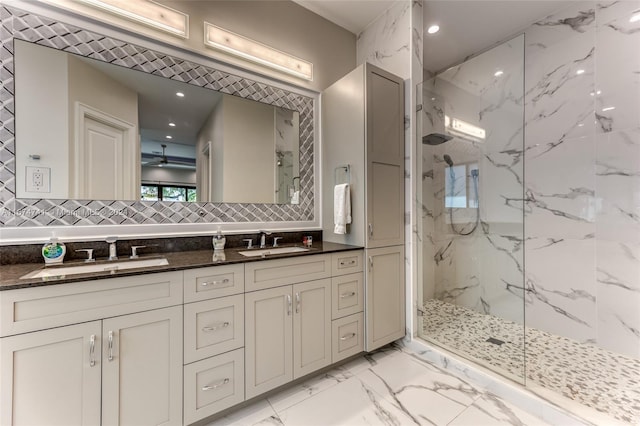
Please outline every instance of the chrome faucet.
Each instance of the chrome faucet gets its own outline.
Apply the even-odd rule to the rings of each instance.
[[[260,236],[260,246],[259,246],[261,249],[266,248],[266,237],[267,235],[271,235],[271,232],[270,232],[262,230],[260,231],[259,231],[261,235]]]
[[[117,237],[113,236],[111,237],[107,237],[105,241],[109,244],[109,255],[108,260],[111,261],[116,260],[118,259],[117,254],[117,249],[116,245]]]

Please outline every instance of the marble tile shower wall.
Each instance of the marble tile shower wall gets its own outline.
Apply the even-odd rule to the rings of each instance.
[[[456,137],[444,144],[436,146],[423,145],[423,228],[425,236],[423,243],[424,259],[431,259],[424,264],[424,301],[433,298],[468,307],[480,312],[500,316],[523,324],[523,284],[522,209],[523,175],[522,152],[523,37],[519,36],[424,83],[422,116],[423,134],[444,133],[444,115],[484,128],[487,132],[485,141]],[[450,172],[444,160],[445,155],[451,157],[456,167],[477,167],[480,171],[478,194],[480,224],[475,232],[467,236],[457,235],[451,228],[451,217],[445,207],[445,199],[449,194],[445,182]],[[467,168],[463,173],[455,170],[454,192],[473,203],[477,197]],[[469,233],[476,222],[476,208],[454,209],[453,218],[457,230]],[[503,72],[501,77],[493,77],[494,68],[498,63]]]
[[[526,30],[525,69],[526,231],[526,303],[527,325],[583,342],[595,343],[605,349],[640,358],[640,181],[640,30],[640,1],[586,2],[577,3],[533,25]]]
[[[640,140],[640,18],[640,0],[606,2],[577,2],[525,29],[524,76],[525,149],[522,153],[522,129],[512,122],[492,123],[493,117],[501,120],[497,109],[487,106],[483,110],[483,126],[501,131],[486,138],[500,142],[487,144],[480,167],[483,228],[482,237],[452,238],[441,208],[444,188],[444,149],[425,147],[422,157],[424,253],[423,299],[437,298],[516,321],[521,304],[517,280],[524,273],[526,325],[582,342],[592,343],[614,352],[640,358]],[[517,209],[507,209],[521,204],[516,193],[523,183],[525,192],[525,246],[514,231],[489,220],[499,211],[517,214]],[[432,104],[425,93],[423,116],[423,135],[441,125],[445,109],[451,110],[456,105]],[[456,68],[454,72],[459,80],[470,62],[485,57],[490,51]],[[505,108],[510,97],[493,97],[495,105]],[[524,161],[524,181],[518,172]]]

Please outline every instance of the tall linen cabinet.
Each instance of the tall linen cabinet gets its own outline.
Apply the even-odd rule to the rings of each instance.
[[[365,350],[370,351],[405,336],[404,221],[404,92],[402,79],[366,62],[322,92],[323,235],[324,240],[365,247]],[[352,223],[348,225],[346,234],[334,234],[334,185],[343,183],[350,183]]]

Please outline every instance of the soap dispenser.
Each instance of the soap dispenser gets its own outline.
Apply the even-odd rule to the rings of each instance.
[[[42,255],[47,266],[49,265],[62,264],[66,253],[66,248],[64,244],[58,241],[58,238],[52,237],[49,242],[44,244],[42,248]]]
[[[213,245],[214,251],[216,251],[223,250],[225,246],[226,242],[226,238],[222,235],[220,227],[218,227],[216,235],[213,238]]]

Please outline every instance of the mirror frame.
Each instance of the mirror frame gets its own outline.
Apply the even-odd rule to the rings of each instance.
[[[3,66],[0,87],[0,197],[3,206],[0,212],[0,227],[67,227],[71,225],[143,225],[176,224],[243,223],[317,222],[314,194],[316,186],[314,153],[316,129],[316,99],[311,97],[227,72],[224,66],[214,68],[107,36],[50,18],[6,6],[0,6],[0,20],[3,32],[9,31],[10,37],[0,50],[0,60]],[[300,113],[300,204],[208,203],[89,200],[16,199],[15,165],[16,142],[14,115],[14,93],[13,54],[14,38],[138,70],[194,85],[296,111]],[[2,39],[7,40],[5,32]]]

